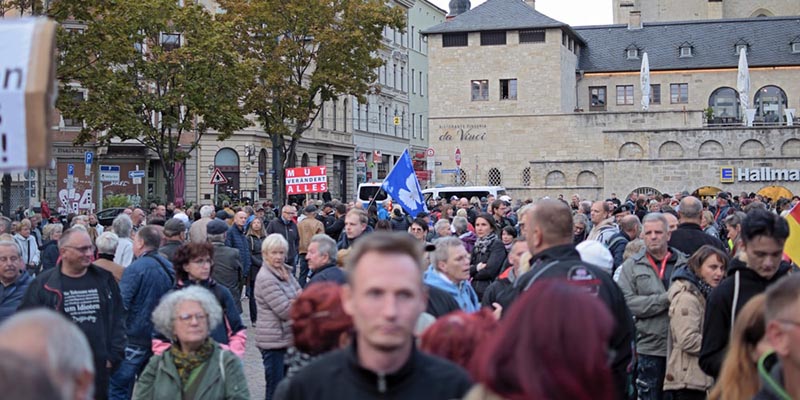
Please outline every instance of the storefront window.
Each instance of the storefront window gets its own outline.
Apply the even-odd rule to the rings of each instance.
[[[715,90],[711,95],[709,99],[709,106],[713,111],[713,123],[732,123],[741,122],[741,111],[738,92],[734,89],[729,87],[723,87]]]
[[[765,86],[757,91],[754,98],[754,105],[756,109],[756,120],[761,120],[762,122],[771,124],[780,123],[783,119],[784,108],[787,108],[787,98],[785,92],[780,88],[776,86]]]

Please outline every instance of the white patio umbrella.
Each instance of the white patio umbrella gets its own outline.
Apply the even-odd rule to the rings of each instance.
[[[749,101],[750,79],[748,63],[746,54],[747,52],[746,48],[740,49],[739,58],[737,80],[737,89],[742,110],[745,114],[750,107]],[[749,125],[753,121],[747,121]]]
[[[643,54],[640,72],[641,94],[641,103],[643,111],[648,111],[649,107],[650,97],[650,69],[648,55],[645,51]]]

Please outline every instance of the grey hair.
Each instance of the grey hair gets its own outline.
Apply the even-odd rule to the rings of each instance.
[[[59,390],[65,399],[73,396],[75,385],[75,379],[81,374],[87,372],[94,374],[95,370],[91,348],[85,335],[76,325],[62,315],[49,309],[37,308],[16,313],[0,325],[0,337],[7,337],[13,332],[21,332],[43,336],[47,359],[45,367],[50,375],[58,382]],[[93,398],[91,392],[88,398]]]
[[[207,241],[210,242],[217,242],[221,243],[225,241],[226,232],[222,232],[224,233],[216,234],[207,234]]]
[[[439,220],[434,224],[434,230],[438,232],[440,230],[446,227],[448,227],[449,229],[450,224],[449,220],[445,219],[447,218],[443,218]]]
[[[131,218],[126,214],[122,213],[115,218],[112,223],[112,230],[121,238],[130,238],[130,236],[133,225]]]
[[[204,218],[211,217],[211,216],[214,212],[214,207],[210,205],[206,205],[201,207],[199,212],[201,217]]]
[[[21,256],[22,258],[22,250],[20,246],[14,241],[6,240],[0,240],[0,246],[10,247],[14,247],[20,258]]]
[[[647,214],[646,214],[642,220],[643,225],[649,222],[655,222],[657,221],[662,223],[666,232],[669,228],[669,222],[667,218],[663,213],[657,212],[652,212]]]
[[[580,210],[585,213],[589,213],[591,210],[592,201],[588,200],[585,200],[580,202]]]
[[[464,246],[462,241],[458,237],[451,236],[447,237],[441,237],[434,240],[433,243],[436,247],[434,251],[429,253],[430,261],[434,268],[438,270],[438,262],[445,262],[449,259],[450,248],[461,246]]]
[[[457,234],[461,234],[465,233],[468,229],[468,222],[466,218],[464,217],[458,216],[453,219],[452,225],[455,229]]]
[[[679,215],[684,218],[694,220],[702,218],[702,213],[703,209],[702,202],[698,199],[692,196],[688,196],[680,200],[679,207]]]
[[[288,243],[286,239],[282,235],[275,233],[268,235],[263,241],[261,248],[262,253],[272,251],[278,248],[288,251]]]
[[[47,224],[43,229],[43,234],[42,232],[43,237],[46,241],[51,239],[53,234],[56,233],[62,233],[63,231],[63,225],[59,223],[50,223],[52,224]]]
[[[325,233],[313,235],[309,243],[316,243],[318,246],[318,252],[329,255],[329,263],[335,263],[337,260],[337,253],[338,251],[336,242]]]
[[[583,227],[588,227],[589,223],[589,219],[588,218],[585,214],[580,213],[573,215],[573,225],[578,224],[582,224],[585,226]]]
[[[105,232],[96,239],[95,244],[100,254],[114,255],[119,242],[119,238],[118,235],[112,232]]]
[[[0,216],[0,231],[5,232],[9,232],[10,227],[12,222],[9,218],[4,216]]]
[[[208,315],[207,319],[209,332],[221,323],[222,319],[222,309],[216,297],[208,290],[203,287],[196,285],[192,285],[180,290],[173,291],[165,295],[153,312],[151,317],[155,330],[162,334],[171,340],[176,340],[174,333],[174,324],[176,319],[175,310],[182,302],[193,301],[198,303]]]

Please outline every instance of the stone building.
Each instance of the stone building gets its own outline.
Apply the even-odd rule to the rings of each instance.
[[[573,28],[536,11],[529,0],[491,0],[423,33],[428,35],[429,53],[431,145],[437,152],[436,182],[502,185],[519,198],[579,194],[585,198],[604,198],[615,192],[621,197],[633,191],[714,193],[720,190],[756,192],[776,185],[790,193],[800,192],[796,171],[800,166],[800,132],[786,116],[800,102],[800,22],[797,17],[774,17],[726,20],[632,24]],[[753,128],[744,126],[737,91],[738,52],[745,48],[749,57],[751,84],[748,99],[757,112]],[[643,112],[639,70],[644,52],[649,54],[651,74],[651,101]],[[453,153],[460,149],[463,161],[457,170]],[[757,168],[772,168],[756,177]]]
[[[640,11],[642,20],[646,22],[655,22],[701,20],[760,17],[781,16],[795,16],[800,15],[800,2],[793,0],[613,0],[614,24],[627,23],[631,11]]]

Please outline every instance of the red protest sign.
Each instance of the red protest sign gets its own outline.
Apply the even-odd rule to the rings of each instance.
[[[287,195],[324,192],[328,191],[327,182],[327,167],[323,166],[310,166],[312,167],[289,168],[285,169],[285,182]]]

